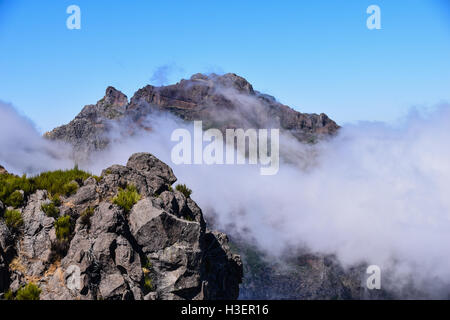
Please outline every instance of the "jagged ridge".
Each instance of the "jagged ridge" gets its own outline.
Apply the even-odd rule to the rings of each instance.
[[[301,141],[306,142],[314,141],[318,138],[335,134],[340,127],[325,114],[307,114],[298,112],[278,102],[272,97],[254,90],[251,84],[243,78],[231,73],[220,76],[215,74],[208,75],[195,74],[188,80],[182,80],[178,83],[173,85],[157,87],[148,85],[136,92],[129,102],[124,94],[112,87],[108,87],[104,97],[94,105],[88,105],[68,124],[57,128],[45,134],[48,139],[61,140],[69,143],[75,147],[75,152],[88,154],[93,151],[105,148],[110,142],[107,134],[112,128],[111,124],[122,119],[130,119],[133,126],[145,128],[144,120],[149,115],[155,112],[168,112],[186,121],[200,120],[204,122],[205,127],[213,127],[221,129],[230,128],[279,128],[287,131]]]

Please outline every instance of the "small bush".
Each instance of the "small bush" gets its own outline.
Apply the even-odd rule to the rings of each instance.
[[[50,194],[55,195],[61,194],[66,195],[70,195],[69,193],[78,190],[78,185],[74,181],[84,181],[92,175],[79,169],[75,165],[74,169],[68,170],[60,170],[49,172],[42,173],[39,175],[30,179],[31,182],[36,189],[37,190],[47,190]]]
[[[176,190],[182,193],[186,198],[190,198],[191,194],[192,194],[192,190],[188,188],[185,184],[180,184],[176,186]]]
[[[62,191],[63,189],[63,194],[66,196],[70,196],[74,194],[75,194],[79,187],[79,185],[74,181],[67,183],[63,186]]]
[[[37,190],[46,190],[51,194],[56,196],[60,194],[69,195],[76,191],[78,187],[74,181],[83,181],[93,175],[76,168],[69,170],[60,170],[49,172],[45,172],[33,177],[29,178],[25,174],[21,177],[10,174],[4,174],[0,175],[0,200],[7,206],[14,206],[10,201],[14,201],[18,198],[17,194],[10,198],[16,191],[22,190],[26,198],[26,196],[33,193]]]
[[[143,262],[143,265],[142,266],[144,270],[144,273],[148,273],[153,267],[151,261],[149,259],[145,258]]]
[[[56,235],[59,241],[66,241],[69,239],[71,226],[70,220],[70,216],[66,215],[67,216],[59,217],[55,222]]]
[[[60,211],[56,206],[54,202],[50,202],[52,203],[42,204],[41,206],[41,210],[49,217],[55,218],[56,220],[59,215]]]
[[[173,192],[174,191],[172,186],[170,184],[168,187],[168,191]]]
[[[144,276],[144,288],[148,291],[153,291],[154,289],[153,282],[150,276],[148,274]]]
[[[28,283],[25,287],[20,288],[17,292],[16,296],[16,300],[39,300],[41,289],[36,285],[32,283]]]
[[[57,207],[61,206],[62,202],[59,195],[56,195],[52,197],[52,201],[55,206]]]
[[[113,199],[113,203],[117,205],[123,209],[125,213],[128,213],[131,209],[140,199],[141,198],[135,187],[131,185],[129,185],[125,190],[121,189],[119,189],[118,195]]]
[[[21,207],[24,201],[24,197],[21,191],[17,190],[10,195],[6,201],[6,205],[9,206],[11,206],[15,208]]]
[[[14,295],[12,291],[11,290],[10,288],[8,291],[4,293],[3,299],[6,300],[14,300]]]
[[[7,210],[4,215],[5,222],[8,227],[15,230],[19,228],[23,225],[23,221],[21,212],[17,210]]]
[[[95,210],[93,207],[88,207],[80,216],[80,222],[82,225],[90,227],[90,219],[93,215]]]
[[[16,176],[11,174],[2,174],[0,177],[0,200],[7,206],[12,206],[12,203],[10,203],[10,196],[18,190],[22,190],[26,194],[32,193],[36,190],[32,183],[25,175],[21,177]]]

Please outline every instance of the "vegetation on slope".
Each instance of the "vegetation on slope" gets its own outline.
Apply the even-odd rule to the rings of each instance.
[[[59,195],[69,196],[75,193],[79,187],[77,182],[81,182],[93,175],[78,169],[75,165],[75,168],[68,170],[60,170],[48,172],[45,172],[33,177],[28,177],[24,175],[20,177],[12,174],[0,174],[0,199],[6,206],[10,206],[16,208],[22,205],[25,197],[33,193],[37,190],[47,190],[53,197],[54,203],[57,207],[57,201],[59,201]]]

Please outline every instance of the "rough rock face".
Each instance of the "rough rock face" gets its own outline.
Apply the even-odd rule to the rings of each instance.
[[[0,165],[0,174],[8,174],[8,172],[4,167]]]
[[[319,299],[377,299],[385,297],[386,292],[371,292],[365,288],[366,266],[356,266],[347,270],[343,269],[337,260],[331,256],[323,256],[302,252],[279,258],[271,257],[248,244],[239,240],[232,244],[241,255],[244,265],[244,278],[240,290],[240,300],[255,299],[259,300],[288,299],[314,300]]]
[[[147,116],[156,112],[168,112],[186,121],[202,120],[205,128],[218,128],[223,130],[227,128],[279,128],[288,132],[301,141],[307,142],[336,133],[339,127],[324,114],[306,114],[298,112],[276,101],[275,98],[255,91],[250,83],[243,78],[231,73],[220,76],[213,74],[209,75],[195,74],[188,80],[182,80],[178,83],[173,85],[157,87],[149,85],[137,91],[128,103],[126,96],[110,86],[106,91],[105,97],[96,104],[86,106],[74,120],[68,124],[57,128],[45,135],[49,139],[66,141],[73,145],[78,154],[83,153],[87,154],[92,151],[105,148],[110,142],[107,133],[111,133],[114,129],[114,123],[122,121],[131,121],[130,130],[127,134],[131,134],[135,126],[150,130],[151,124],[146,123]]]
[[[59,216],[69,216],[73,227],[68,241],[58,240],[55,228],[55,218],[46,216],[40,205],[50,202],[48,192],[42,189],[29,196],[24,206],[18,209],[22,212],[23,225],[19,231],[12,233],[0,218],[0,293],[9,289],[14,292],[27,283],[32,282],[42,288],[41,299],[133,299],[142,300],[165,299],[236,299],[239,294],[239,284],[242,278],[242,265],[240,257],[231,253],[226,235],[208,230],[201,210],[193,200],[169,187],[177,180],[172,171],[166,164],[149,154],[141,153],[132,155],[126,166],[115,165],[103,171],[101,179],[89,178],[82,182],[74,195],[62,199]],[[130,185],[135,185],[141,199],[127,212],[111,202],[120,189]],[[92,215],[87,220],[85,214],[88,208],[93,209]]]
[[[76,152],[88,154],[92,150],[102,149],[110,143],[105,133],[109,132],[112,128],[113,124],[112,120],[121,118],[125,113],[128,100],[124,94],[112,87],[108,87],[105,92],[105,96],[94,105],[87,105],[82,110],[69,124],[59,127],[52,131],[45,134],[45,137],[55,140],[60,140],[68,143],[74,146]]]

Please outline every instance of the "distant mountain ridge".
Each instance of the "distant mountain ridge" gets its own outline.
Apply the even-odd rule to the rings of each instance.
[[[103,98],[94,105],[88,105],[69,123],[44,134],[47,139],[64,141],[74,146],[75,152],[87,153],[105,148],[110,142],[107,134],[112,128],[112,124],[119,121],[128,120],[134,128],[139,127],[147,129],[144,120],[151,114],[157,112],[167,112],[187,121],[202,120],[205,127],[213,127],[221,129],[230,128],[279,128],[290,133],[301,142],[312,142],[318,138],[333,135],[338,131],[339,126],[325,114],[309,114],[297,112],[291,108],[276,101],[274,97],[255,91],[250,83],[243,78],[235,74],[228,73],[224,75],[212,75],[195,74],[188,80],[182,80],[176,84],[158,87],[148,85],[138,90],[128,102],[127,96],[113,87],[108,87]]]

